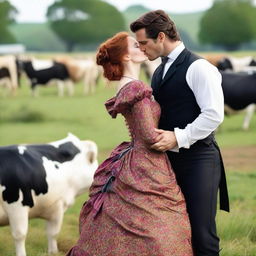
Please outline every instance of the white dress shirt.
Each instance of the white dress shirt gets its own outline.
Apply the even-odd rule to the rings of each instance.
[[[188,69],[186,75],[186,80],[189,86],[193,92],[197,103],[200,108],[201,112],[197,118],[191,123],[187,124],[187,126],[183,129],[176,127],[174,130],[178,145],[178,148],[169,149],[177,152],[179,147],[180,148],[188,148],[197,141],[205,138],[215,130],[224,119],[224,100],[223,93],[221,85],[222,79],[221,75],[218,71],[217,68],[204,59],[198,59],[191,64]],[[183,43],[181,43],[168,55],[169,59],[164,68],[163,77],[164,77],[169,68],[185,47]]]

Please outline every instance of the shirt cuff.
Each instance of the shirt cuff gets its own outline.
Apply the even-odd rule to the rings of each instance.
[[[179,147],[177,146],[175,147],[168,150],[169,151],[179,153]]]
[[[178,146],[178,148],[188,148],[186,149],[190,148],[190,144],[186,133],[184,129],[175,128],[174,131],[176,138]]]

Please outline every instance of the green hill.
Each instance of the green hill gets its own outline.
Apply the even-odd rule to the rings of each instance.
[[[65,49],[63,42],[55,35],[53,31],[49,28],[48,23],[16,23],[18,24],[13,24],[10,28],[11,31],[16,38],[18,42],[19,43],[24,44],[29,51],[64,51]]]
[[[178,28],[186,32],[191,38],[194,42],[198,42],[198,34],[200,26],[200,22],[202,15],[203,17],[204,12],[194,12],[196,13],[178,14],[169,14],[176,24]]]

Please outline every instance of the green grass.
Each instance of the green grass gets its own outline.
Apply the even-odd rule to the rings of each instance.
[[[83,139],[91,139],[100,145],[100,150],[108,150],[125,138],[127,139],[127,132],[120,116],[112,121],[110,115],[108,115],[105,109],[104,102],[109,98],[113,96],[115,92],[114,88],[106,88],[102,85],[97,88],[97,92],[92,96],[86,96],[82,95],[82,84],[77,84],[75,90],[75,95],[71,97],[66,96],[62,98],[56,96],[57,92],[57,88],[39,88],[39,97],[35,98],[31,97],[29,89],[24,80],[24,84],[22,90],[18,92],[18,97],[6,98],[2,97],[0,104],[1,111],[0,116],[1,134],[0,141],[1,145],[21,143],[38,143],[47,142],[60,139],[66,136],[69,131]],[[113,132],[115,135],[114,139],[112,138]]]
[[[225,117],[225,119],[223,123],[220,127],[218,132],[216,136],[219,144],[222,147],[236,147],[250,145],[255,145],[256,143],[256,115],[254,115],[251,121],[249,130],[245,132],[241,129],[244,117],[244,113],[243,112],[241,113],[236,115]]]
[[[256,217],[255,213],[256,209],[256,193],[255,188],[256,182],[255,167],[254,172],[245,173],[239,172],[239,173],[228,170],[227,172],[229,192],[230,196],[231,208],[231,213],[226,213],[222,211],[218,212],[217,219],[217,225],[220,237],[221,237],[221,246],[223,249],[221,255],[224,256],[251,256],[256,255]]]
[[[44,143],[64,138],[69,131],[82,139],[90,139],[95,141],[99,148],[99,161],[103,160],[109,153],[111,149],[122,141],[128,139],[128,133],[121,117],[113,120],[107,113],[104,106],[104,102],[115,94],[115,89],[111,87],[105,87],[103,82],[98,86],[95,95],[82,96],[82,84],[77,84],[75,90],[75,95],[71,97],[66,96],[62,98],[57,97],[57,88],[40,88],[38,97],[32,99],[26,80],[23,80],[23,84],[16,97],[4,97],[3,88],[0,88],[0,146],[21,143]],[[221,256],[251,256],[256,255],[256,189],[256,166],[246,172],[235,169],[227,169],[227,175],[231,204],[231,212],[230,214],[218,210],[217,221],[222,250]],[[236,148],[240,150],[241,146],[256,145],[256,119],[254,115],[249,132],[245,132],[241,129],[243,114],[227,117],[217,135],[217,140],[222,148]],[[77,199],[75,204],[65,212],[64,222],[58,238],[58,244],[60,251],[56,256],[64,256],[67,251],[76,241],[78,237],[78,218],[81,207],[88,195],[82,195]],[[30,223],[28,236],[26,242],[27,256],[47,256],[47,242],[43,220],[33,219]],[[0,228],[0,255],[11,256],[15,254],[14,246],[9,226]]]

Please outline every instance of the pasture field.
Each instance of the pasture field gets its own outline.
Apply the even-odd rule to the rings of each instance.
[[[112,120],[105,110],[104,102],[115,94],[115,88],[104,85],[103,80],[99,84],[94,95],[83,96],[82,91],[82,84],[76,84],[75,95],[71,97],[66,96],[61,98],[57,97],[57,91],[56,87],[48,88],[39,88],[39,97],[32,99],[26,80],[24,79],[16,97],[5,97],[3,88],[0,88],[0,146],[21,143],[46,143],[64,138],[70,131],[81,139],[92,139],[98,144],[100,162],[106,158],[113,147],[125,140],[129,140],[128,133],[121,117]],[[256,156],[256,116],[254,115],[249,131],[245,132],[241,129],[243,114],[226,117],[216,136],[222,151],[225,164],[231,203],[231,213],[218,211],[217,216],[218,233],[221,239],[221,256],[256,256],[256,250]],[[76,241],[78,237],[78,218],[81,206],[87,198],[86,194],[77,198],[76,203],[65,213],[63,226],[58,237],[58,244],[60,251],[56,256],[63,256]],[[45,234],[44,220],[39,219],[32,219],[29,225],[29,231],[26,243],[27,256],[47,256],[47,240]],[[0,227],[0,256],[15,256],[15,250],[9,227]]]

